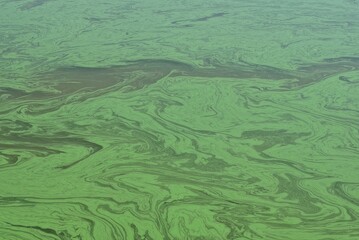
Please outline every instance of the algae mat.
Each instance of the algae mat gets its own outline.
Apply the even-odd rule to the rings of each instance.
[[[172,1],[153,0],[145,1],[110,1],[0,0],[0,240],[43,240],[198,239],[351,240],[359,239],[359,3],[355,0],[243,1],[196,0]]]

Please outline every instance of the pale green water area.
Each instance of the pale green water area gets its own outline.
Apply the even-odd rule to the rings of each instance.
[[[359,240],[359,0],[253,0],[185,0],[181,1],[149,0],[62,1],[58,0],[0,0],[0,240],[188,240],[216,240],[227,239],[250,240]]]

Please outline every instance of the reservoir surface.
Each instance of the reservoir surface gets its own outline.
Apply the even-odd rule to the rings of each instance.
[[[48,0],[0,0],[0,240],[222,240],[359,240],[359,0],[280,0],[276,1],[260,0],[249,1],[239,0],[147,0],[86,0],[70,1]]]

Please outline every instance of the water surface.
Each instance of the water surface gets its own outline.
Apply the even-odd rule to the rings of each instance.
[[[216,240],[221,239],[272,240],[358,240],[359,234],[359,2],[355,0],[243,1],[186,1],[110,1],[0,0],[0,240],[58,240],[179,239]]]

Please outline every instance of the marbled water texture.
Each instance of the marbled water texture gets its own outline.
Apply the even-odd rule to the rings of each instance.
[[[116,240],[125,239],[146,240],[177,239],[216,240],[225,239],[254,240],[359,240],[359,2],[355,0],[303,0],[293,1],[191,0],[175,1],[153,0],[104,1],[0,0],[0,240]]]

